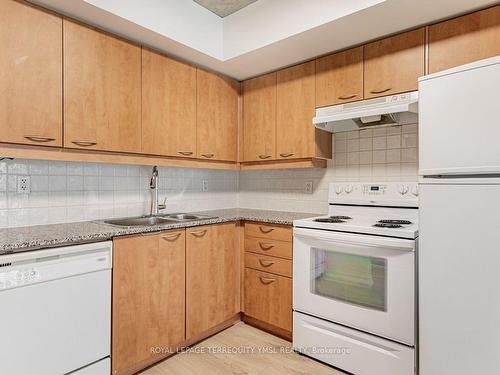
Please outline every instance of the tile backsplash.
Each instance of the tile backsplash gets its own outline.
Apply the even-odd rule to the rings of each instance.
[[[139,215],[149,213],[151,196],[149,185],[152,167],[142,166],[61,162],[53,161],[21,160],[0,160],[0,227],[10,227],[79,221]],[[237,171],[225,171],[197,169],[159,168],[159,200],[166,198],[167,212],[231,208],[237,206],[238,176]],[[31,193],[27,194],[17,193],[18,177],[30,176]],[[208,191],[202,192],[202,180],[208,182]]]
[[[334,154],[326,169],[244,171],[240,172],[239,207],[319,213],[326,213],[328,209],[328,186],[330,182],[341,181],[417,181],[418,145],[417,124],[393,127],[370,129],[334,134]],[[312,181],[313,185],[312,193],[306,193],[306,183]]]
[[[159,168],[159,199],[167,198],[167,212],[204,210],[239,207],[302,212],[323,213],[327,212],[328,184],[334,181],[413,181],[417,179],[417,168],[418,142],[416,125],[372,129],[334,134],[334,156],[327,169],[302,169],[247,171],[234,171],[170,168]],[[0,227],[10,227],[89,220],[148,214],[150,206],[149,181],[152,167],[140,166],[27,160],[0,160]],[[30,176],[31,194],[17,193],[18,178],[22,176]],[[308,181],[313,183],[312,193],[305,192]],[[206,179],[209,191],[203,192],[202,183]]]

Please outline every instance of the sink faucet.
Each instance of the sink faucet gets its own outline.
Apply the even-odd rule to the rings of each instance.
[[[166,207],[166,197],[164,200],[163,204],[158,204],[158,170],[157,166],[153,166],[152,176],[150,182],[150,187],[152,196],[151,199],[151,216],[155,216],[159,215],[159,211],[165,209]]]

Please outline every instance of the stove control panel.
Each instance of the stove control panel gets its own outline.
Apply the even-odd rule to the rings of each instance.
[[[329,204],[343,204],[379,206],[418,207],[418,186],[417,182],[385,182],[381,183],[371,182],[348,182],[344,183],[334,183],[330,184],[329,193]]]

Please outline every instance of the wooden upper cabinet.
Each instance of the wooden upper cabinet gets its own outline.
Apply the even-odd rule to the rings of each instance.
[[[95,149],[109,151],[132,152],[141,152],[141,48],[93,29],[65,19],[63,24],[64,62],[64,147]]]
[[[425,67],[425,27],[400,34],[370,43],[364,46],[364,95],[365,99],[399,93],[413,91],[418,89],[418,78],[424,75]]]
[[[315,60],[305,63],[277,71],[277,159],[290,159],[320,157],[331,158],[331,134],[317,129],[312,125],[312,120],[315,114]]]
[[[235,223],[228,223],[196,227],[186,229],[186,338],[190,339],[222,323],[231,318],[240,311],[240,257],[237,240]]]
[[[165,56],[143,49],[142,56],[142,153],[184,157],[196,157],[196,67],[177,61]]]
[[[432,73],[475,61],[495,56],[500,55],[500,6],[496,6],[491,8],[480,11],[433,25],[429,26],[429,72]]]
[[[252,161],[272,160],[276,158],[276,81],[277,74],[274,72],[259,77],[248,80],[243,83],[243,136],[244,142],[243,149],[243,161],[247,162]]]
[[[135,373],[153,361],[156,354],[151,351],[151,347],[175,348],[185,341],[185,230],[166,231],[160,234],[118,238],[113,241],[114,248],[113,257],[113,289],[112,304],[113,308],[112,327],[112,374]]]
[[[316,59],[316,107],[321,107],[361,100],[363,99],[363,47],[358,47]]]
[[[0,142],[32,144],[39,144],[49,146],[62,146],[62,18],[21,2],[2,0],[0,4],[0,44],[2,48],[0,55]]]
[[[199,69],[197,70],[197,158],[210,160],[233,161],[237,161],[238,143],[238,109],[239,83],[235,81],[225,77]]]

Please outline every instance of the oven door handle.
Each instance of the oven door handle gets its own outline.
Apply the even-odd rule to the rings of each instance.
[[[294,228],[294,237],[327,242],[330,244],[335,244],[359,247],[381,248],[393,251],[411,252],[415,252],[415,241],[395,238],[388,238],[372,236],[352,234],[353,235],[345,234],[347,235],[332,232],[328,232],[320,230],[312,230],[300,228]]]

